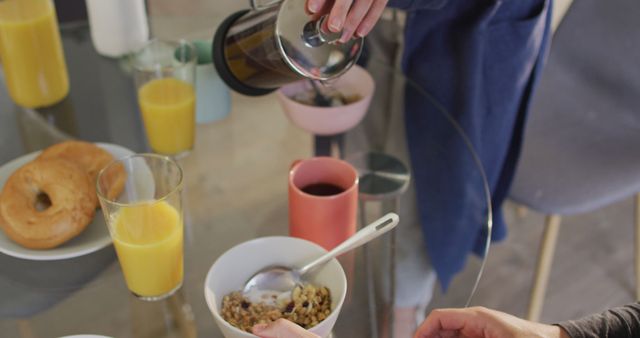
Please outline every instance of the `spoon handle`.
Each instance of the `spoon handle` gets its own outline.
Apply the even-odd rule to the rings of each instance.
[[[356,248],[370,241],[392,229],[399,223],[399,216],[394,213],[389,213],[370,224],[360,230],[352,236],[330,251],[322,256],[299,269],[298,273],[302,275],[310,271],[316,267],[346,252]]]

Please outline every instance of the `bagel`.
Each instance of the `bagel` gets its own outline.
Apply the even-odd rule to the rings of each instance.
[[[96,202],[95,188],[86,172],[80,167],[71,162],[59,159],[44,159],[28,163],[14,172],[9,178],[0,193],[0,227],[10,239],[27,248],[34,249],[48,249],[58,246],[81,233],[94,217]]]
[[[54,145],[47,148],[38,156],[37,160],[57,158],[69,161],[78,165],[86,171],[91,181],[92,189],[94,196],[96,193],[96,183],[99,172],[114,160],[113,156],[108,152],[92,143],[81,141],[66,141]],[[122,192],[126,178],[125,168],[119,165],[114,171],[110,172],[108,185],[110,189],[107,193],[107,197],[114,200]],[[96,206],[99,206],[97,199],[96,200]]]

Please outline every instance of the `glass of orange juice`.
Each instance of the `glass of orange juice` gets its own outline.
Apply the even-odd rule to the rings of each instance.
[[[98,175],[97,184],[97,192],[100,202],[127,286],[134,295],[144,300],[158,300],[168,297],[181,287],[184,273],[183,252],[183,225],[182,186],[183,175],[181,167],[170,157],[154,154],[136,154],[116,160],[103,169]]]
[[[178,157],[187,153],[193,148],[195,133],[195,74],[197,54],[194,45],[186,41],[172,42],[155,39],[150,41],[133,55],[134,78],[137,90],[138,101],[149,145],[155,153]]]
[[[0,58],[3,67],[6,86],[12,99],[17,105],[30,108],[36,108],[50,106],[60,101],[67,96],[69,89],[69,83],[67,71],[53,0],[2,0],[0,4]]]

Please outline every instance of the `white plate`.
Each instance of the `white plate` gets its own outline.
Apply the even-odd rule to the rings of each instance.
[[[3,231],[0,231],[0,252],[15,257],[24,259],[45,261],[66,259],[80,256],[97,251],[111,244],[111,239],[101,210],[97,210],[93,220],[81,234],[60,246],[52,249],[40,250],[36,250],[25,248],[14,242],[5,235]],[[40,154],[40,150],[23,156],[13,160],[0,167],[0,190],[3,188],[6,181],[13,172],[20,167],[36,158]],[[116,158],[120,158],[132,154],[132,151],[118,145],[103,143],[96,143],[96,145],[104,149],[110,153]]]

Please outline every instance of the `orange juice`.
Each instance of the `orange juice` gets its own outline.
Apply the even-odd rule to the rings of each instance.
[[[0,58],[3,65],[6,85],[10,95],[17,105],[31,108],[48,106],[60,101],[68,94],[69,88],[68,76],[59,33],[55,10],[51,0],[5,0],[0,2]]]
[[[178,211],[166,202],[161,201],[122,207],[119,211],[113,224],[112,233],[114,244],[129,290],[140,296],[147,297],[161,296],[175,289],[183,282],[183,227],[182,218]]]
[[[147,136],[151,147],[155,152],[168,155],[174,155],[192,149],[194,141],[195,123],[195,91],[191,84],[175,78],[163,78],[153,80],[143,85],[139,90],[138,98]]]

